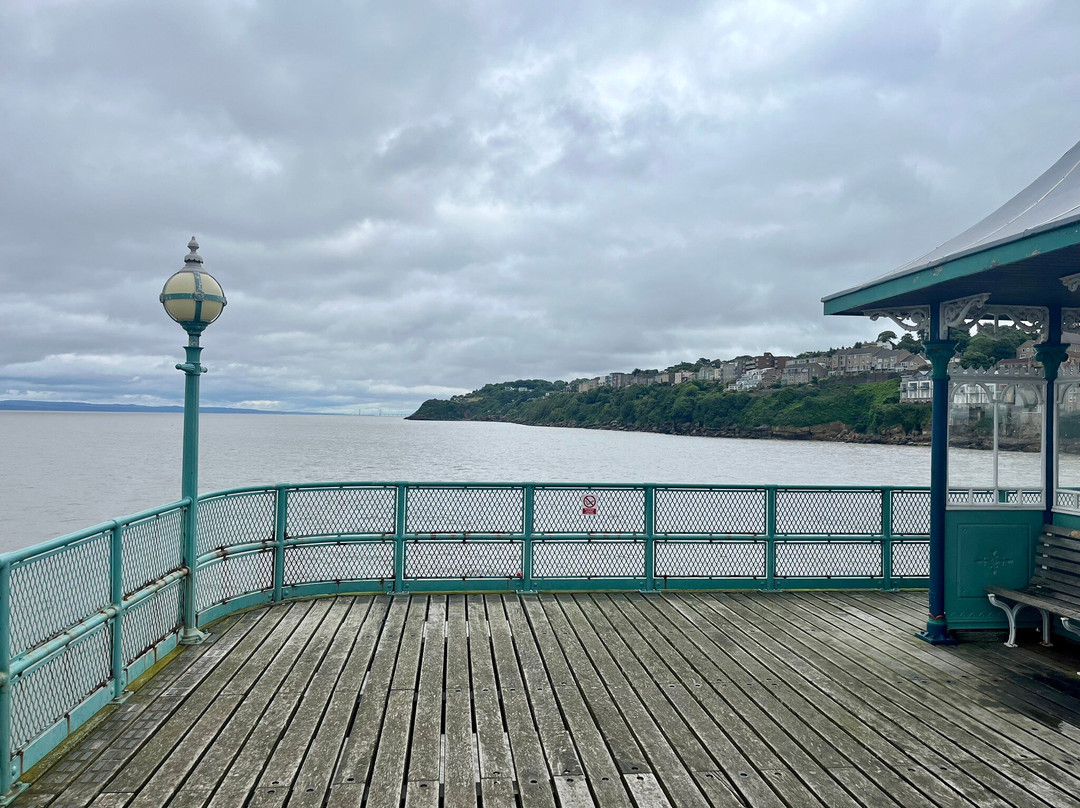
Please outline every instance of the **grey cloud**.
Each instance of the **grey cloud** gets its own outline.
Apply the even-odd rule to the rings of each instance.
[[[231,305],[205,336],[206,403],[271,402],[282,409],[408,409],[429,395],[517,377],[563,378],[762,350],[791,352],[868,338],[881,324],[822,316],[819,297],[889,270],[945,240],[1003,202],[1080,137],[1072,105],[1080,86],[1072,45],[1080,32],[1080,6],[1067,2],[706,3],[408,2],[389,5],[264,2],[17,3],[0,12],[0,177],[0,396],[178,402],[181,335],[155,302],[161,284],[181,263],[187,237],[198,234],[208,266],[224,284]]]

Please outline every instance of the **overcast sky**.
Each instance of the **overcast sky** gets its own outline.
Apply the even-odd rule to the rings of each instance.
[[[156,298],[194,233],[230,304],[204,336],[203,404],[327,411],[400,410],[501,379],[570,378],[746,353],[793,353],[871,338],[885,326],[861,318],[824,318],[820,298],[892,269],[948,239],[1010,198],[1080,140],[1080,4],[1074,0],[739,2],[400,0],[389,2],[6,0],[0,16],[0,397],[156,404],[182,400],[182,332],[163,312]]]

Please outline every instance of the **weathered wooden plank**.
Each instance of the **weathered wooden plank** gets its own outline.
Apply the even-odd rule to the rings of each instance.
[[[242,808],[248,802],[265,767],[294,713],[326,651],[332,642],[348,610],[348,600],[329,600],[330,605],[314,632],[296,642],[299,652],[283,680],[275,670],[275,676],[259,678],[249,697],[268,704],[229,767],[227,775],[221,782],[209,804],[212,808]],[[273,794],[261,793],[260,800],[271,798],[273,804],[288,788],[288,782],[273,780],[268,785]],[[316,601],[311,611],[321,610],[323,601]],[[297,633],[304,635],[303,623]]]
[[[610,650],[612,646],[623,641],[610,632],[606,622],[594,623],[585,613],[591,613],[595,616],[595,605],[588,597],[559,599],[563,612],[619,708],[637,740],[647,755],[649,763],[674,804],[681,806],[704,805],[709,803],[689,772],[701,766],[714,765],[714,761],[695,735],[684,736],[684,744],[673,744],[650,714]],[[636,779],[630,773],[624,779],[639,805],[644,798],[637,795],[635,789],[651,790],[651,778]]]
[[[249,661],[237,655],[231,655],[210,674],[148,742],[118,773],[104,790],[123,792],[138,792],[157,768],[168,756],[206,709],[220,697],[237,696],[243,694],[233,684],[235,679],[248,680],[250,676],[250,667],[244,663]],[[260,648],[270,655],[294,646],[298,652],[292,613],[286,615],[269,638]],[[300,625],[317,626],[329,605],[316,609],[296,609]],[[167,697],[171,691],[162,694]],[[284,639],[283,645],[277,644]]]
[[[544,612],[542,603],[536,596],[522,596],[526,613],[531,624],[533,637],[539,649],[555,694],[584,766],[589,786],[596,800],[604,805],[630,805],[630,798],[622,782],[619,768],[606,747],[604,736],[590,714],[585,701]],[[559,790],[558,779],[555,788]]]
[[[892,683],[899,674],[885,665],[875,665],[870,672],[862,665],[875,653],[872,643],[864,642],[855,656],[849,651],[833,650],[833,646],[845,646],[850,638],[836,636],[811,648],[799,642],[798,634],[792,634],[792,653],[813,664],[822,658],[821,666],[828,676],[827,682],[835,683],[848,692],[846,696],[839,690],[836,694],[849,709],[872,708],[861,714],[867,722],[886,727],[884,734],[913,760],[917,759],[927,766],[940,783],[949,785],[955,793],[978,805],[1005,805],[1012,801],[1000,794],[1013,794],[1017,789],[1002,776],[989,784],[975,780],[970,773],[968,764],[976,760],[968,751],[969,745],[982,743],[943,719],[938,711],[932,708],[933,696],[924,688],[920,688],[918,700],[905,693],[905,682],[896,687]],[[799,608],[785,609],[768,622],[768,609],[776,604],[763,599],[754,612],[757,622],[778,630],[765,637],[765,642],[789,636],[782,623],[792,626],[815,625],[813,621],[804,624],[805,611]],[[714,598],[710,605],[732,615],[742,624],[746,619],[747,609],[738,596],[722,603]],[[822,619],[819,625],[832,627],[833,634],[837,635],[834,622]],[[794,606],[798,600],[796,595],[786,599]],[[939,801],[943,798],[940,792],[929,795]],[[747,631],[756,631],[757,627],[742,626]],[[869,679],[875,682],[872,688],[865,684]],[[948,734],[955,729],[957,735]]]
[[[440,784],[438,780],[410,780],[407,784],[405,803],[405,808],[439,808]]]
[[[333,635],[330,645],[306,687],[299,678],[296,683],[302,695],[298,706],[286,726],[283,734],[259,778],[257,790],[265,792],[259,804],[277,805],[284,797],[284,786],[292,784],[305,761],[315,731],[321,721],[349,653],[353,646],[369,607],[370,599],[354,600],[344,598],[335,603],[335,609],[339,604],[346,608],[346,614]],[[313,793],[305,790],[314,786],[306,784],[303,793]],[[336,614],[329,621],[336,622]]]
[[[506,597],[504,604],[524,682],[548,768],[556,782],[562,804],[581,791],[581,777],[584,771],[568,728],[559,710],[541,655],[519,598]],[[566,778],[577,778],[573,783],[567,784]]]
[[[476,804],[477,765],[472,728],[472,711],[470,694],[468,632],[466,613],[466,602],[463,596],[451,594],[447,608],[447,638],[445,684],[445,730],[444,800],[447,805],[472,806]]]
[[[424,629],[421,665],[413,725],[408,777],[409,781],[421,781],[425,785],[408,788],[406,801],[412,792],[414,801],[430,799],[432,791],[430,783],[435,783],[435,799],[437,800],[441,769],[442,716],[444,678],[446,602],[444,595],[430,597]]]
[[[503,708],[522,808],[555,808],[551,777],[546,763],[538,729],[535,722],[515,650],[504,605],[505,596],[488,596],[486,601],[494,660],[502,695]]]
[[[468,596],[469,651],[472,699],[478,758],[481,794],[484,805],[496,804],[505,799],[507,784],[510,784],[510,796],[513,803],[512,777],[513,771],[509,748],[505,733],[499,693],[496,682],[490,647],[490,635],[483,596]]]
[[[620,772],[624,774],[651,771],[652,767],[633,732],[627,724],[613,694],[609,692],[601,677],[596,671],[560,607],[560,597],[544,595],[539,598],[547,620],[552,629],[568,665],[570,673],[585,699],[596,723]]]
[[[627,649],[617,658],[634,683],[648,681],[652,688],[641,691],[652,712],[666,733],[684,723],[681,719],[685,716],[709,747],[712,759],[693,762],[691,771],[702,772],[719,769],[725,773],[733,787],[753,806],[777,806],[783,804],[764,776],[765,771],[782,771],[786,768],[779,758],[768,749],[742,718],[721,728],[703,711],[686,684],[696,692],[707,690],[705,673],[690,671],[685,684],[673,673],[656,649],[664,649],[663,657],[678,659],[677,651],[646,620],[634,625],[610,597],[597,596],[589,610],[597,612],[593,618],[599,625],[606,620],[611,630],[604,635],[617,637],[621,642],[617,645],[609,640],[611,647]],[[798,803],[808,805],[818,804],[816,798],[792,776],[789,791],[795,791]],[[738,693],[737,688],[732,687],[723,691],[729,698]],[[752,709],[750,700],[744,698],[740,705],[743,709]],[[739,745],[747,747],[746,753]]]
[[[398,808],[403,797],[405,768],[414,702],[414,692],[403,689],[395,689],[390,692],[385,713],[384,721],[365,804],[370,808]]]
[[[275,628],[286,613],[284,609],[253,613],[236,622],[227,638],[210,646],[199,645],[187,648],[168,666],[136,693],[88,737],[97,754],[81,756],[74,766],[60,766],[55,777],[51,771],[35,783],[32,791],[63,791],[64,805],[84,806],[90,803],[108,782],[176,711],[185,697],[193,691],[231,654],[228,664],[230,668],[248,658],[252,648],[258,647]]]
[[[903,781],[889,775],[866,751],[863,745],[850,739],[840,726],[816,710],[796,688],[789,686],[790,676],[778,673],[760,661],[762,650],[751,641],[740,647],[730,647],[726,656],[750,676],[755,685],[742,690],[755,706],[743,708],[754,728],[784,762],[782,767],[771,769],[797,774],[822,800],[831,805],[850,804],[855,795],[875,805],[891,805],[897,796],[916,803],[920,796]],[[672,644],[676,653],[661,655],[678,680],[685,681],[697,673],[713,683],[720,677],[715,655],[704,650],[710,643],[709,636],[697,630],[678,609],[678,597],[616,602],[634,623],[634,613]],[[858,770],[851,766],[850,760],[858,761],[876,775],[857,781]],[[700,698],[712,688],[707,683],[692,692]],[[831,774],[835,771],[844,772],[846,783]]]
[[[358,699],[365,676],[368,670],[389,609],[390,598],[385,595],[374,598],[332,693],[329,706],[317,731],[313,742],[297,776],[289,802],[290,808],[321,808],[326,798]]]
[[[387,616],[383,624],[369,672],[360,697],[350,728],[350,732],[334,782],[339,783],[367,783],[376,748],[388,697],[398,650],[398,644],[403,628],[410,600],[405,597],[393,597]],[[331,791],[330,804],[334,805],[352,790],[346,789],[336,789]]]

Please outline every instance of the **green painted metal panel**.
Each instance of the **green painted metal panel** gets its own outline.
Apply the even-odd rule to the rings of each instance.
[[[950,629],[1004,628],[1006,623],[1003,611],[990,605],[985,593],[986,586],[1024,587],[1029,579],[1033,568],[1035,546],[1044,516],[1042,509],[1024,511],[1012,509],[995,510],[950,510],[946,512],[945,551],[945,609]]]

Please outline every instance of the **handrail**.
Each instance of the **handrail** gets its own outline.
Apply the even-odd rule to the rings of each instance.
[[[928,571],[929,489],[907,486],[722,485],[621,483],[489,483],[355,481],[245,486],[212,492],[109,521],[28,548],[0,554],[0,805],[18,776],[106,704],[124,699],[127,684],[177,647],[187,611],[201,624],[252,605],[323,594],[373,592],[736,588],[925,586]],[[181,556],[189,507],[199,507],[197,554],[191,571]],[[189,576],[194,582],[194,609],[186,610],[183,598]],[[51,677],[66,677],[62,689],[45,687]],[[80,694],[71,701],[58,701],[60,692]]]

